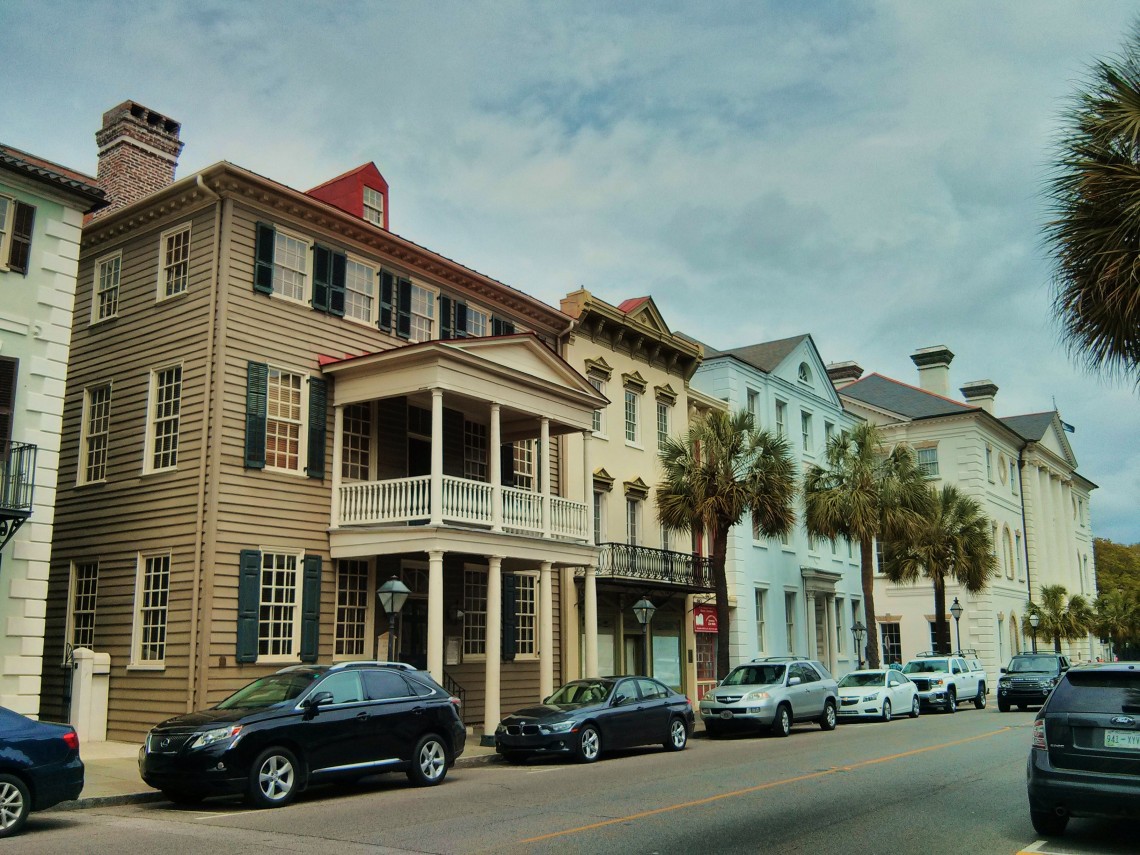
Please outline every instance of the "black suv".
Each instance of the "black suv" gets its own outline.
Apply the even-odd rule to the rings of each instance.
[[[1036,717],[1027,766],[1027,783],[1031,822],[1037,832],[1046,835],[1062,835],[1070,817],[1140,817],[1140,663],[1130,662],[1074,667],[1063,675]]]
[[[1014,655],[1007,666],[1002,668],[998,683],[998,707],[1001,712],[1007,712],[1015,703],[1021,711],[1029,705],[1041,705],[1062,676],[1070,667],[1070,660],[1062,655],[1050,653],[1032,653]]]
[[[151,729],[139,754],[140,777],[176,803],[193,804],[210,795],[243,794],[256,807],[279,807],[289,803],[306,785],[355,778],[395,770],[405,771],[412,784],[438,785],[465,746],[466,732],[459,715],[459,703],[427,674],[403,663],[344,662],[329,666],[292,666],[256,680],[212,708],[172,718]]]

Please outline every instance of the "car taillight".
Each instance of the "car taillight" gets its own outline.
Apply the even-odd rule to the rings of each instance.
[[[63,734],[63,740],[70,750],[79,750],[79,739],[77,733],[74,731],[69,731]]]
[[[461,710],[462,702],[459,698],[455,696],[451,696],[449,699],[450,703],[455,706],[457,710]]]
[[[1047,744],[1045,730],[1045,722],[1042,720],[1036,720],[1033,725],[1032,748],[1042,750],[1047,750]]]

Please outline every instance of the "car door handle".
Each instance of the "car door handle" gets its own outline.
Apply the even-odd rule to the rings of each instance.
[[[361,711],[363,712],[358,713],[355,718],[360,721],[366,720],[370,718],[370,714],[365,711]]]
[[[413,708],[411,712],[416,715],[421,715],[425,712],[425,708],[421,706],[416,706],[418,707]]]

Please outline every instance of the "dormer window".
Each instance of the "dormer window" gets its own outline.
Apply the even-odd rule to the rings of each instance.
[[[384,223],[384,201],[382,193],[370,187],[363,187],[363,218],[376,226],[383,227]]]

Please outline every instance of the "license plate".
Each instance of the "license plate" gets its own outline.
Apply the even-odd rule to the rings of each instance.
[[[733,712],[729,710],[721,711],[720,716],[723,719],[729,719],[733,718]]]
[[[1106,730],[1104,736],[1105,748],[1119,748],[1129,750],[1140,750],[1140,731],[1132,731]]]

